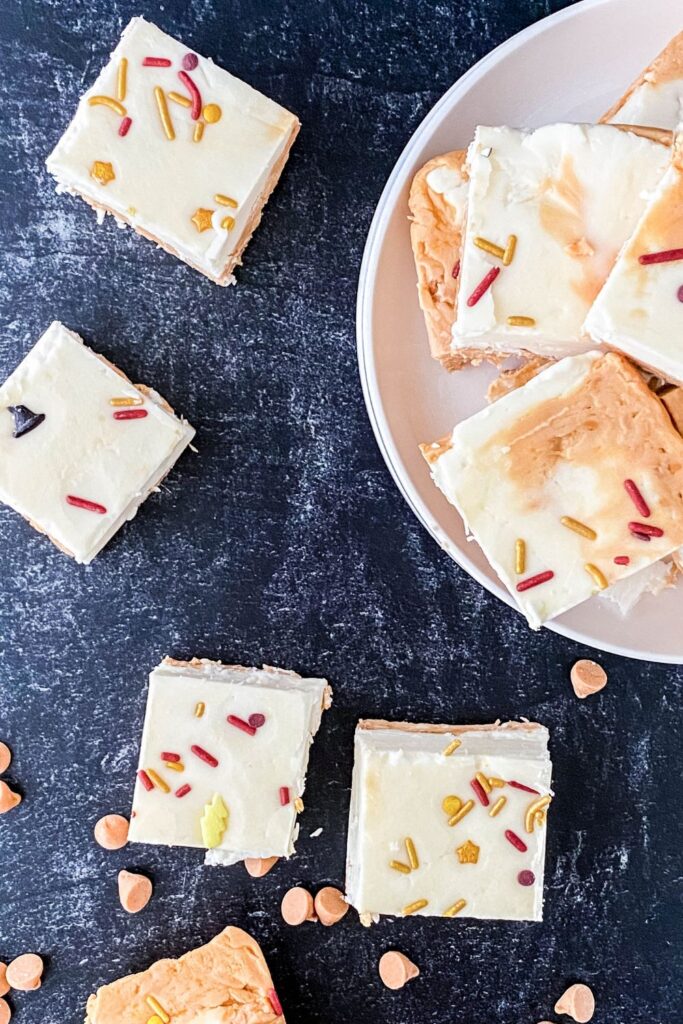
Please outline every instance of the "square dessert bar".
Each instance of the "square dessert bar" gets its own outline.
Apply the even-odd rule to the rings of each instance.
[[[172,409],[157,393],[142,385],[133,385],[119,370],[87,348],[78,335],[55,321],[0,388],[0,499],[25,517],[32,525],[80,563],[88,564],[127,520],[133,518],[142,502],[167,474],[195,434],[192,427],[174,414]]]
[[[347,857],[346,897],[367,925],[380,915],[462,917],[535,921],[542,920],[546,814],[551,800],[551,764],[547,750],[548,732],[543,726],[530,723],[460,726],[412,724],[370,720],[357,724]]]
[[[603,117],[602,121],[674,129],[683,119],[683,32],[679,32],[649,66],[635,80],[624,95]]]
[[[647,386],[641,374],[620,354],[591,352],[559,361],[507,396],[456,426],[451,435],[441,442],[421,446],[435,482],[460,513],[467,528],[534,628],[677,549],[683,542],[683,440],[658,397]]]
[[[206,864],[229,865],[249,857],[289,857],[294,851],[310,748],[324,712],[331,704],[331,689],[324,679],[305,679],[292,672],[266,667],[260,669],[229,666],[203,659],[181,662],[166,658],[151,674],[129,835],[131,841],[208,849]]]
[[[608,125],[553,124],[530,132],[503,127],[478,127],[467,158],[470,182],[455,323],[453,329],[453,351],[480,349],[488,356],[527,351],[552,359],[586,350],[582,327],[589,308],[606,279],[620,249],[633,230],[645,206],[646,194],[657,186],[669,163],[667,146]]]
[[[632,236],[622,251],[603,289],[587,315],[585,329],[594,340],[615,347],[670,381],[683,385],[683,213],[683,137],[679,137],[673,149],[673,161],[648,205]]]
[[[300,125],[296,116],[141,18],[134,18],[127,26],[109,62],[80,102],[75,117],[47,161],[47,167],[58,183],[58,189],[79,195],[103,215],[109,213],[221,285],[233,283],[232,273],[260,219],[262,210],[279,178]]]
[[[284,1024],[284,1017],[264,956],[257,942],[241,929],[228,926],[207,944],[186,953],[178,959],[161,959],[145,971],[125,977],[101,987],[87,1002],[86,1024],[158,1024],[167,1021],[185,1024],[227,1024],[232,1021],[248,1024]]]

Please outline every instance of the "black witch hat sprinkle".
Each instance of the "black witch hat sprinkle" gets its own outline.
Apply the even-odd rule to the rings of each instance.
[[[27,407],[22,405],[8,407],[9,412],[14,416],[14,427],[13,438],[19,438],[28,433],[40,425],[45,419],[45,414],[41,413],[37,414],[33,412]]]

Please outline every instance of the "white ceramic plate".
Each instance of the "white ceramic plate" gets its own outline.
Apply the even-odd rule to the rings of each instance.
[[[586,0],[534,25],[493,51],[455,83],[422,122],[397,162],[380,199],[367,240],[360,276],[357,312],[358,355],[365,400],[379,446],[396,483],[418,518],[447,553],[475,579],[508,604],[514,604],[474,541],[468,544],[460,518],[432,483],[417,444],[448,434],[456,422],[484,406],[486,387],[496,372],[484,366],[449,375],[430,358],[424,323],[418,305],[407,218],[407,197],[413,174],[429,157],[468,145],[477,123],[533,127],[554,121],[593,121],[612,105],[638,73],[683,26],[681,7],[672,0]],[[549,629],[599,649],[648,660],[683,664],[683,585],[655,597],[646,596],[626,618],[605,598],[594,598],[552,622]]]

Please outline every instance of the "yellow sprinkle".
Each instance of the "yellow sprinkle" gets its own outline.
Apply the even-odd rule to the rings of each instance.
[[[505,251],[502,247],[482,237],[479,236],[474,238],[474,245],[479,248],[500,259],[503,259]]]
[[[509,326],[530,327],[535,326],[536,322],[534,318],[527,316],[516,315],[507,317],[507,323]]]
[[[127,397],[119,397],[110,399],[110,405],[116,407],[123,407],[138,406],[143,404],[144,400],[142,397],[137,398]]]
[[[146,1001],[151,1010],[159,1016],[163,1022],[163,1024],[169,1024],[170,1016],[161,1005],[155,997],[150,995],[146,997]]]
[[[176,772],[182,772],[186,769],[182,762],[164,762],[166,768]]]
[[[419,867],[419,862],[416,850],[415,845],[412,839],[408,837],[405,840],[405,846],[410,866],[413,871]]]
[[[404,915],[409,915],[413,914],[422,909],[428,905],[428,900],[424,899],[419,899],[403,908]]]
[[[460,821],[471,811],[474,806],[474,800],[469,800],[462,806],[460,810],[451,817],[448,821],[448,826],[454,826]]]
[[[515,255],[517,240],[517,236],[513,235],[508,236],[508,241],[502,258],[504,266],[508,266],[512,261]]]
[[[213,211],[206,208],[198,208],[193,215],[191,220],[195,225],[196,229],[200,233],[213,227]]]
[[[591,528],[571,517],[567,516],[562,516],[560,521],[563,526],[584,537],[591,540],[595,540],[598,534]]]
[[[482,787],[487,794],[491,792],[491,785],[488,779],[484,774],[480,772],[476,772],[475,777]]]
[[[168,99],[177,104],[188,109],[191,105],[191,100],[187,97],[174,91],[170,91],[168,94]]]
[[[124,106],[116,100],[110,97],[101,95],[89,97],[88,101],[89,105],[94,106],[102,105],[107,107],[122,117],[126,115],[126,110]]]
[[[443,756],[451,756],[461,745],[462,740],[455,738],[445,749],[443,752]]]
[[[453,917],[457,915],[460,911],[464,909],[467,904],[465,899],[461,899],[446,909],[443,913],[443,917]]]
[[[161,122],[167,137],[171,141],[175,139],[175,133],[168,108],[164,91],[159,85],[154,88],[154,93]]]
[[[164,1024],[163,1020],[158,1014],[154,1014],[148,1018],[146,1024]]]
[[[603,572],[597,567],[591,563],[586,563],[584,567],[586,571],[593,579],[600,590],[605,590],[608,586],[608,582]]]
[[[152,768],[148,768],[147,773],[153,784],[166,793],[170,792],[170,788],[163,778],[156,773]]]
[[[211,103],[204,106],[203,111],[203,116],[206,122],[210,124],[217,123],[220,119],[222,115],[222,111],[219,105]]]
[[[498,777],[488,777],[489,784],[493,787],[498,788],[503,788],[506,784],[504,780]]]
[[[238,208],[238,202],[231,197],[227,196],[223,194],[214,194],[214,200],[217,204],[222,205],[228,206],[232,208]]]
[[[196,703],[194,711],[194,717],[200,718],[204,715],[205,709],[205,703],[201,701]]]
[[[390,867],[395,870],[402,873],[407,874],[411,872],[410,866],[402,862],[393,859],[390,863]]]
[[[200,822],[200,827],[204,846],[208,849],[213,849],[220,845],[224,834],[228,827],[229,817],[229,812],[220,794],[215,793],[210,802],[205,805]]]
[[[302,813],[304,810],[304,805],[303,801],[300,797],[296,797],[293,802],[295,809],[297,813]]]
[[[234,227],[235,223],[235,219],[231,216],[226,216],[221,222],[221,228],[225,230],[230,231]]]
[[[545,819],[545,810],[551,802],[551,797],[547,795],[539,798],[531,802],[525,813],[525,828],[528,834],[533,833],[535,823],[542,824]]]
[[[114,180],[116,176],[111,162],[95,160],[90,169],[90,176],[104,186]]]
[[[449,817],[458,812],[462,806],[462,801],[457,795],[447,795],[442,802],[442,809]]]
[[[204,123],[201,121],[197,121],[195,125],[193,136],[193,141],[196,143],[200,142],[203,136],[204,130]]]
[[[522,538],[516,540],[515,545],[515,571],[518,576],[524,573],[526,568],[526,543]]]
[[[507,801],[507,797],[501,795],[491,808],[489,812],[489,816],[494,817],[498,815],[505,805]]]
[[[127,85],[127,76],[128,60],[124,56],[120,61],[118,69],[117,84],[117,97],[119,101],[123,101],[126,97]]]

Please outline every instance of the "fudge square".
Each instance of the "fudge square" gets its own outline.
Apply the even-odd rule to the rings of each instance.
[[[161,959],[143,972],[131,975],[102,986],[87,1002],[86,1024],[161,1024],[165,1021],[176,1021],[181,1024],[225,1024],[230,1020],[244,1024],[284,1024],[284,1017],[263,953],[255,940],[241,929],[228,926],[207,944],[186,953],[177,959]]]
[[[78,335],[54,321],[0,389],[0,499],[13,508],[79,563],[89,563],[165,477],[194,436],[194,428],[178,417],[158,394],[143,385],[133,385],[120,371],[85,346]]]
[[[289,857],[294,851],[310,747],[321,722],[322,713],[331,705],[331,690],[325,679],[305,679],[294,673],[269,667],[260,669],[231,666],[203,659],[181,662],[167,657],[151,674],[129,835],[132,842],[206,848],[206,864],[229,865],[249,857]]]
[[[300,124],[294,115],[140,17],[132,19],[107,65],[80,101],[75,117],[47,161],[47,169],[57,179],[58,189],[82,196],[102,217],[108,212],[222,286],[235,282],[232,273],[260,219],[264,207],[281,174]]]
[[[405,916],[414,915],[538,921],[542,919],[546,815],[551,799],[551,764],[547,749],[548,731],[539,724],[528,723],[458,726],[414,724],[367,720],[357,724],[347,856],[346,897],[367,925],[380,915]]]
[[[679,32],[649,66],[643,71],[617,103],[604,116],[601,121],[672,129],[676,128],[683,116],[683,32]]]
[[[478,127],[468,157],[470,184],[452,350],[482,351],[489,356],[527,351],[553,359],[588,349],[582,328],[588,309],[604,283],[620,249],[633,230],[646,204],[646,194],[654,189],[669,166],[668,147],[610,125],[553,124],[529,132],[505,127]]]
[[[436,484],[461,514],[467,531],[477,542],[533,628],[674,551],[683,543],[683,442],[660,399],[648,388],[641,375],[621,354],[592,352],[559,361],[507,396],[456,426],[451,435],[441,442],[421,446]]]

